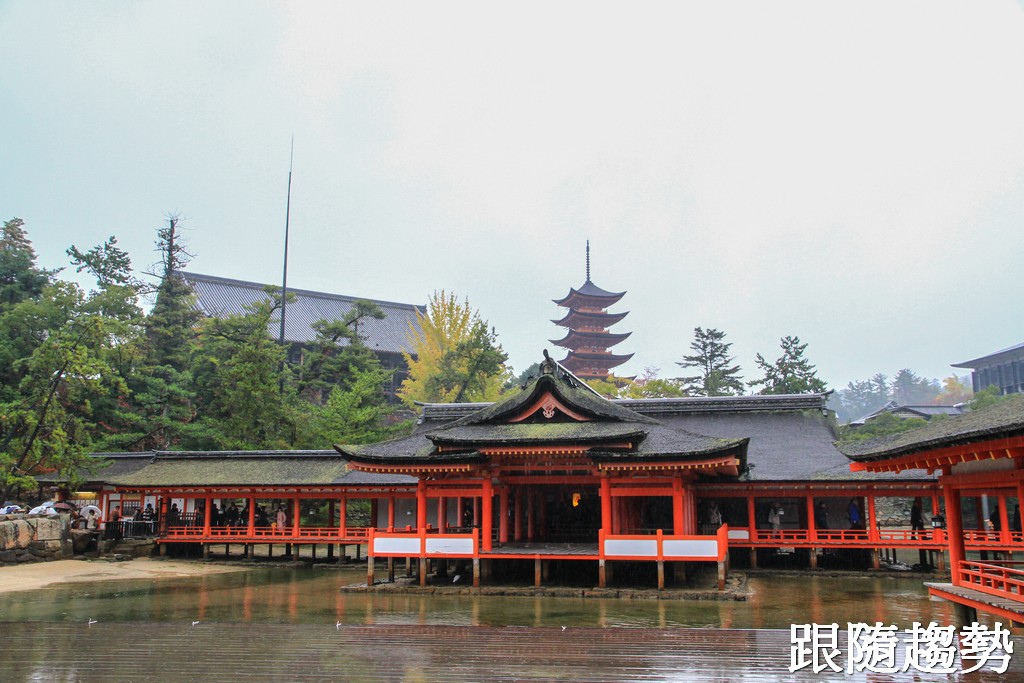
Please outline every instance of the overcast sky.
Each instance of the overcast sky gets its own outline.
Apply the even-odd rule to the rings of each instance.
[[[776,358],[780,336],[799,335],[829,386],[907,367],[930,377],[947,376],[953,364],[1024,341],[1021,288],[1024,247],[1024,6],[1018,1],[515,3],[0,2],[0,213],[23,218],[44,265],[61,265],[69,243],[86,249],[114,233],[140,267],[154,262],[153,232],[169,212],[184,216],[196,272],[276,284],[280,279],[290,138],[295,137],[289,286],[421,305],[439,288],[464,296],[493,325],[518,372],[564,333],[549,321],[563,314],[552,301],[584,281],[584,240],[591,240],[594,284],[627,294],[613,310],[631,312],[614,330],[633,334],[614,351],[636,354],[620,375],[657,367],[663,377],[678,376],[696,325],[724,330],[747,379],[755,379],[754,354]]]

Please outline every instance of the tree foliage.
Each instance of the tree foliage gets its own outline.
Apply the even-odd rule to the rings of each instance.
[[[694,338],[690,345],[694,353],[685,357],[676,364],[684,368],[697,368],[698,374],[678,379],[681,389],[689,395],[700,396],[721,396],[743,394],[745,388],[742,380],[739,376],[740,370],[739,365],[733,365],[734,358],[728,354],[732,343],[724,343],[725,333],[713,328],[704,329],[698,326],[694,331]]]
[[[883,412],[865,423],[856,427],[845,425],[840,428],[839,437],[840,441],[858,441],[908,431],[922,427],[928,422],[922,418],[901,418],[890,412]],[[932,420],[941,419],[942,416],[934,416]]]
[[[408,335],[414,353],[403,353],[410,371],[398,393],[409,405],[416,401],[433,402],[494,401],[511,376],[505,365],[507,356],[498,341],[494,330],[470,306],[468,300],[459,301],[455,294],[442,291],[434,293],[428,303],[427,316],[418,314],[419,330],[410,325]]]
[[[971,400],[973,393],[970,384],[970,376],[960,377],[954,374],[941,380],[942,391],[935,399],[936,405],[957,405]]]
[[[19,218],[13,218],[5,222],[0,232],[0,310],[10,307],[20,302],[40,295],[43,289],[51,280],[55,272],[39,268],[35,251],[24,229],[25,222]]]
[[[921,377],[908,368],[903,368],[894,376],[892,384],[892,397],[899,405],[925,405],[934,403],[940,392],[939,383],[935,380]]]
[[[89,292],[38,267],[22,221],[8,220],[0,237],[0,491],[5,499],[15,490],[35,491],[35,475],[56,471],[71,479],[90,452],[105,450],[323,448],[334,442],[360,443],[387,437],[406,426],[395,421],[382,389],[391,376],[359,338],[360,322],[384,315],[374,304],[360,301],[344,319],[317,323],[318,341],[306,354],[307,366],[285,363],[286,350],[267,333],[280,300],[274,296],[244,312],[219,319],[199,320],[191,290],[180,273],[190,258],[176,216],[156,231],[159,262],[150,274],[158,280],[153,289],[135,276],[129,256],[112,237],[92,248],[69,247],[66,254],[76,271],[94,276],[96,286]],[[155,303],[145,316],[139,298],[155,291]],[[302,400],[300,389],[316,394],[317,400]]]
[[[666,379],[658,377],[659,368],[646,367],[636,379],[625,386],[617,393],[620,398],[633,398],[637,399],[654,398],[667,398],[682,397],[688,395],[682,385],[682,381],[678,379]]]
[[[765,375],[761,378],[748,383],[751,387],[762,386],[761,394],[793,394],[823,392],[827,387],[826,383],[817,377],[815,367],[803,356],[808,343],[801,343],[798,336],[785,336],[780,341],[782,354],[775,362],[768,362],[759,352],[755,358],[755,363]]]

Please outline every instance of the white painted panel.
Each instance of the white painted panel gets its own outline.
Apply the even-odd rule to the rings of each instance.
[[[728,539],[749,540],[750,536],[749,534],[749,530],[743,529],[739,529],[735,530],[728,530]]]
[[[657,543],[656,539],[646,539],[620,540],[611,539],[605,540],[604,553],[607,556],[636,556],[657,557]]]
[[[472,555],[473,551],[473,538],[433,538],[427,537],[426,542],[427,545],[426,550],[426,554],[459,554]]]
[[[420,554],[420,541],[419,537],[405,538],[374,537],[373,542],[373,554],[380,554],[388,553],[395,554],[401,554],[414,556]]]
[[[665,558],[672,557],[700,557],[717,558],[718,554],[718,546],[716,540],[665,540],[663,546],[663,550]]]

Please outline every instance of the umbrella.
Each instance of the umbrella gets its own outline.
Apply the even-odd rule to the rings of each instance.
[[[12,514],[21,512],[24,510],[20,506],[15,504],[11,504],[0,508],[0,514]]]
[[[33,508],[29,512],[29,514],[37,514],[58,515],[57,511],[52,509],[54,505],[53,501],[48,501],[38,506]]]
[[[81,508],[80,513],[82,517],[86,517],[90,510],[94,511],[97,516],[101,515],[101,510],[98,506],[90,504],[85,506]]]
[[[66,511],[71,511],[77,509],[74,505],[64,502],[60,502],[53,505],[53,509],[57,510]]]

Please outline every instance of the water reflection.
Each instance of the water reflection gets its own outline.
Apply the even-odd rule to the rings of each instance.
[[[597,627],[639,627],[788,628],[791,623],[880,622],[907,628],[915,621],[954,623],[954,612],[950,602],[930,600],[919,578],[794,576],[752,576],[749,581],[751,592],[748,601],[639,600],[376,593],[372,594],[340,593],[339,586],[364,580],[361,570],[271,568],[185,579],[73,584],[0,596],[0,617],[5,621],[32,622],[65,621],[175,622],[182,621],[304,623],[458,625],[548,627],[566,625]]]

